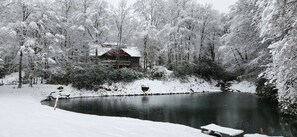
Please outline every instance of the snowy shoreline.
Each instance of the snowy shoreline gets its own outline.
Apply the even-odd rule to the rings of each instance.
[[[169,123],[156,122],[127,118],[122,118],[90,115],[71,112],[59,109],[55,110],[51,107],[42,105],[40,101],[44,99],[50,93],[57,90],[58,85],[38,84],[31,88],[24,84],[22,89],[16,89],[17,85],[8,85],[0,86],[0,122],[0,137],[15,137],[19,136],[28,137],[51,137],[53,136],[58,137],[67,136],[76,137],[87,136],[92,137],[100,135],[106,137],[136,137],[140,136],[145,137],[150,137],[154,136],[163,137],[178,137],[182,136],[193,137],[209,137],[209,136],[201,133],[201,130],[181,125]],[[167,81],[143,79],[128,83],[117,83],[110,85],[103,85],[103,87],[111,89],[111,91],[100,90],[96,91],[80,90],[74,88],[70,86],[64,86],[63,94],[71,94],[70,98],[80,98],[122,96],[144,96],[144,94],[141,90],[141,85],[145,84],[151,88],[147,93],[148,96],[157,95],[191,94],[206,93],[213,93],[220,92],[219,87],[215,87],[215,82],[211,83],[198,78],[190,78],[184,82],[177,80],[171,80]]]
[[[204,137],[208,137],[208,135],[202,134],[201,130],[177,124],[166,123],[147,121],[129,118],[122,118],[90,115],[71,112],[59,109],[55,110],[52,107],[41,105],[39,100],[43,96],[37,91],[44,89],[44,85],[39,87],[31,88],[25,86],[21,89],[13,88],[15,86],[0,86],[0,108],[1,106],[0,115],[0,137],[16,137],[20,136],[25,137],[68,137],[80,137],[84,136],[93,137],[97,136],[110,137],[136,137],[140,136],[145,137],[151,137],[156,136],[165,137],[169,136],[174,137],[186,136],[191,137],[195,137],[199,136]]]
[[[56,92],[52,97],[56,97],[58,93],[57,87],[62,86],[64,87],[62,94],[70,95],[69,99],[70,98],[77,98],[100,97],[106,97],[137,96],[142,96],[146,95],[150,96],[155,95],[171,95],[182,94],[205,93],[212,93],[221,92],[220,87],[216,87],[217,81],[206,81],[200,78],[194,77],[188,77],[182,80],[174,78],[169,78],[166,80],[158,80],[144,79],[136,80],[132,82],[121,82],[109,84],[104,84],[99,87],[102,87],[95,91],[81,89],[81,90],[74,88],[70,85],[66,86],[62,85],[38,84],[31,88],[40,94],[39,97],[40,101],[44,100],[52,92]],[[245,93],[255,93],[256,87],[255,85],[251,83],[246,81],[240,82],[232,82],[232,86],[229,88],[231,89]],[[5,85],[7,84],[16,82],[17,80],[18,73],[14,73],[7,76],[3,79],[0,79],[0,81],[3,81]],[[145,94],[140,88],[144,85],[150,88]],[[10,85],[11,88],[17,88],[17,85]],[[24,88],[28,88],[28,85],[23,85]]]
[[[64,86],[65,90],[62,92],[65,94],[70,94],[70,98],[78,98],[101,97],[112,97],[135,96],[147,96],[170,95],[189,94],[216,93],[221,92],[220,87],[216,87],[214,82],[212,83],[200,79],[194,78],[189,78],[188,82],[181,82],[178,80],[167,81],[153,80],[143,79],[128,83],[116,83],[109,86],[105,84],[103,87],[104,88],[97,91],[84,90],[80,90],[73,88],[70,86]],[[231,89],[245,93],[249,93],[254,94],[256,87],[252,83],[245,81],[241,82],[234,82],[230,88]],[[146,83],[150,89],[149,91],[145,93],[141,90],[141,84]],[[108,89],[111,91],[107,91],[104,89]],[[122,88],[119,91],[118,88]],[[58,86],[56,85],[50,85],[53,86]],[[55,87],[52,88],[55,89]]]
[[[37,84],[32,88],[27,85],[23,85],[23,88],[19,89],[18,90],[17,85],[8,85],[0,86],[0,107],[2,108],[0,111],[0,137],[15,137],[19,136],[28,137],[50,137],[54,136],[57,137],[68,136],[75,137],[88,136],[92,137],[96,136],[113,137],[136,137],[140,136],[145,137],[154,137],[152,136],[165,137],[169,136],[174,137],[186,136],[189,137],[209,137],[209,135],[202,134],[201,130],[182,125],[169,123],[156,122],[127,118],[123,118],[91,115],[75,113],[59,109],[55,110],[51,107],[42,105],[40,101],[44,99],[50,93],[57,90],[58,85]],[[129,83],[117,83],[109,86],[102,85],[113,90],[111,91],[105,91],[101,90],[97,91],[78,90],[70,86],[64,86],[63,94],[71,94],[71,98],[116,96],[140,96],[144,95],[140,88],[141,84],[145,83],[152,88],[146,93],[150,96],[153,95],[188,94],[192,93],[191,89],[198,93],[212,89],[214,93],[216,88],[209,88],[214,86],[213,85],[202,80],[192,79],[187,82],[181,82],[177,80],[163,82],[165,81],[149,80],[140,80]],[[117,91],[113,88],[120,88]]]
[[[40,94],[39,96],[40,100],[44,100],[51,92],[56,92],[51,96],[56,97],[59,93],[57,87],[61,86],[65,87],[61,94],[70,95],[69,98],[76,98],[99,97],[103,97],[126,96],[141,96],[148,95],[146,96],[159,95],[168,95],[183,94],[204,93],[221,92],[219,88],[215,86],[215,82],[211,83],[198,78],[194,78],[190,77],[187,81],[182,82],[177,79],[167,80],[169,81],[155,80],[143,79],[132,82],[126,83],[128,82],[122,82],[111,84],[112,85],[105,84],[99,89],[95,91],[93,90],[83,90],[85,89],[79,90],[74,88],[70,85],[67,86],[63,85],[56,85],[42,84],[34,85],[33,90]],[[141,86],[145,84],[150,89],[145,93],[141,90]],[[12,88],[16,88],[16,85],[11,85]],[[30,88],[26,86],[28,85],[23,85],[24,88]]]
[[[64,88],[62,94],[69,95],[69,98],[78,98],[101,97],[111,97],[134,96],[143,96],[166,95],[188,94],[205,93],[213,93],[222,92],[219,87],[216,86],[216,81],[206,81],[200,78],[194,77],[189,77],[182,80],[172,78],[167,80],[158,80],[142,79],[131,82],[121,82],[110,84],[105,84],[101,85],[99,89],[95,91],[81,89],[81,90],[74,88],[70,85],[66,86],[62,85],[38,84],[31,88],[33,90],[37,90],[35,91],[41,95],[37,95],[42,102],[51,92],[56,92],[51,96],[56,97],[59,93],[56,87],[63,86]],[[231,89],[245,93],[255,93],[255,89],[256,89],[255,85],[251,83],[246,81],[240,82],[232,82],[232,86],[229,88]],[[18,85],[5,85],[12,82],[17,80],[17,72],[1,80],[4,81],[5,86],[9,86],[12,88],[16,89]],[[144,85],[150,88],[145,94],[140,88]],[[29,88],[28,85],[23,85],[24,88]]]

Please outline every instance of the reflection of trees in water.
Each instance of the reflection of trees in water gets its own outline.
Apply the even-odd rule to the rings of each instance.
[[[261,128],[265,134],[274,135],[281,135],[291,137],[297,136],[297,122],[292,119],[283,119],[278,113],[277,104],[274,105],[269,102],[261,100],[254,96],[249,94],[245,95],[239,94],[228,93],[224,94],[200,94],[172,96],[152,96],[130,97],[115,97],[105,98],[83,99],[78,99],[63,101],[61,99],[60,106],[64,109],[77,112],[109,116],[115,116],[137,118],[147,120],[176,123],[191,126],[199,129],[201,126],[213,123],[229,127],[242,129],[246,131],[246,133],[261,133]]]
[[[288,137],[297,137],[297,119],[292,117],[282,117],[280,120],[281,129],[283,134],[283,136]]]
[[[149,99],[147,96],[143,96],[142,99],[142,103],[145,103],[143,104],[148,103]]]
[[[257,103],[258,107],[256,111],[262,118],[263,119],[256,119],[257,121],[261,121],[262,125],[258,126],[259,130],[259,133],[263,132],[264,134],[275,135],[283,135],[282,131],[281,133],[280,120],[280,115],[278,110],[278,106],[275,102],[271,102],[267,100],[259,99],[258,99]]]

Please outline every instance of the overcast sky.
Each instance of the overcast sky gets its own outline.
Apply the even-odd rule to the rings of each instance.
[[[225,13],[229,12],[229,6],[235,3],[238,0],[195,0],[199,3],[202,4],[209,3],[213,5],[214,7],[214,9],[216,9],[220,11],[220,12],[224,12]],[[117,4],[119,0],[108,0],[108,2],[113,3],[111,4],[115,5]],[[137,0],[127,0],[128,2],[128,4],[134,3]]]

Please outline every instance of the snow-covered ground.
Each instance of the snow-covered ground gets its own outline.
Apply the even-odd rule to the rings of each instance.
[[[74,113],[58,109],[56,111],[50,107],[41,105],[40,101],[44,99],[51,91],[57,91],[58,85],[50,85],[42,84],[36,85],[32,88],[28,87],[28,85],[23,85],[23,89],[18,89],[16,85],[6,85],[7,84],[16,83],[18,74],[15,73],[0,80],[5,86],[0,86],[0,137],[16,137],[20,136],[25,137],[79,137],[86,136],[91,137],[95,136],[118,137],[169,137],[178,137],[183,136],[192,137],[206,137],[209,135],[202,134],[200,130],[181,125],[146,121],[127,118],[105,117]],[[142,95],[141,85],[145,85],[151,87],[147,94],[155,94],[186,93],[208,91],[218,91],[212,84],[196,78],[189,78],[189,81],[182,82],[175,80],[165,82],[161,81],[144,79],[129,83],[117,83],[109,86],[107,85],[102,86],[112,90],[108,91],[101,89],[98,91],[84,91],[78,90],[69,86],[64,86],[63,94],[71,94],[71,97],[109,96],[112,95]]]
[[[0,78],[0,83],[4,82],[2,83],[6,84],[16,84],[18,80],[19,73],[13,73],[9,75],[8,75],[3,78]],[[22,76],[24,76],[24,72],[23,71]]]
[[[25,137],[77,137],[86,136],[91,137],[95,136],[112,137],[169,137],[179,137],[183,136],[192,137],[207,137],[208,135],[202,134],[200,130],[180,125],[167,123],[153,122],[127,118],[122,118],[98,116],[75,113],[58,109],[56,110],[50,107],[41,105],[40,101],[46,98],[47,95],[52,92],[57,90],[58,85],[37,84],[32,89],[25,84],[22,89],[16,89],[17,85],[8,85],[0,86],[0,137],[16,137],[20,136]],[[64,86],[63,94],[70,94],[70,97],[83,97],[106,96],[142,95],[144,94],[141,88],[142,84],[150,88],[147,94],[169,94],[182,93],[205,92],[219,92],[219,88],[214,86],[215,82],[211,83],[195,77],[191,77],[182,82],[176,79],[168,80],[167,81],[143,79],[128,83],[117,83],[110,85],[103,85],[102,88],[97,91],[78,90],[69,86]],[[243,82],[241,83],[236,83],[230,88],[248,92],[253,92],[253,85]],[[15,73],[0,80],[5,84],[14,83],[17,79],[18,74]]]
[[[0,137],[80,137],[84,136],[89,137],[140,137],[138,136],[145,137],[209,137],[209,136],[201,133],[201,130],[192,128],[186,126],[175,124],[155,122],[134,119],[90,115],[71,112],[58,109],[55,110],[48,106],[41,105],[40,101],[44,96],[42,91],[49,90],[57,86],[53,85],[38,85],[33,88],[29,88],[26,84],[22,89],[13,88],[16,86],[0,86]],[[264,137],[264,135],[252,134],[244,137]]]
[[[256,93],[256,85],[250,82],[246,81],[241,81],[243,82],[233,82],[230,88],[230,89],[237,90],[242,91],[240,92],[252,93]]]
[[[70,86],[64,86],[63,94],[70,94],[70,97],[86,97],[107,96],[114,96],[137,95],[145,95],[141,88],[143,85],[149,87],[149,90],[145,94],[151,95],[162,94],[176,94],[191,93],[196,92],[194,93],[205,92],[220,92],[220,88],[215,86],[216,82],[208,82],[202,79],[194,77],[189,77],[182,81],[172,78],[168,80],[155,80],[145,79],[137,80],[133,82],[123,82],[115,83],[111,85],[106,84],[102,85],[102,88],[97,91],[84,90],[80,90],[73,88],[69,85]],[[58,91],[57,88],[60,85],[34,85],[34,89],[41,93],[44,98],[52,92],[54,91]],[[3,80],[4,85],[8,84],[17,83],[18,79],[18,73],[14,73],[7,76],[3,79],[0,79],[0,84]]]
[[[207,137],[208,135],[202,134],[200,130],[181,125],[146,121],[127,118],[122,118],[98,116],[75,113],[57,109],[57,111],[50,107],[41,105],[40,102],[42,95],[39,91],[50,88],[52,86],[40,85],[34,88],[30,88],[26,86],[22,89],[12,88],[15,86],[0,86],[0,137],[99,137],[143,137],[179,137],[183,136],[190,137]]]
[[[210,82],[206,81],[202,79],[195,77],[189,77],[183,81],[176,79],[172,78],[168,80],[155,80],[145,79],[137,80],[133,82],[124,82],[114,83],[111,85],[106,84],[102,85],[98,91],[84,90],[79,90],[74,88],[69,85],[64,87],[63,94],[70,94],[70,98],[77,97],[88,97],[107,96],[111,96],[142,95],[146,94],[151,95],[174,94],[186,94],[190,93],[211,92],[221,92],[220,87],[216,87],[216,81]],[[240,82],[232,82],[230,89],[237,90],[248,93],[255,93],[257,87],[253,83],[246,81]],[[58,91],[57,88],[60,85],[34,85],[34,88],[43,95],[41,97],[45,98],[49,94],[54,91]],[[0,84],[2,80],[6,84],[13,83],[17,83],[18,79],[18,73],[14,73],[7,76],[3,79],[0,79]],[[143,85],[149,87],[149,89],[145,94],[141,88]]]
[[[71,97],[92,96],[102,96],[133,95],[143,95],[144,93],[141,89],[142,85],[149,87],[149,90],[145,93],[147,94],[171,94],[182,93],[213,92],[220,92],[219,88],[214,86],[216,84],[214,83],[210,83],[205,81],[201,79],[190,77],[185,81],[181,82],[180,80],[175,79],[166,81],[158,80],[153,80],[145,79],[137,80],[133,82],[125,83],[126,82],[115,83],[111,85],[106,84],[102,86],[105,89],[100,89],[97,91],[90,91],[82,90],[83,92],[77,90],[72,88],[70,89],[67,90],[71,92],[65,92],[71,94]],[[110,91],[104,90],[108,89],[112,91]]]

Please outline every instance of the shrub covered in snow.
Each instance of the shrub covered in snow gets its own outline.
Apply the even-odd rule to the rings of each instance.
[[[199,64],[182,63],[177,66],[174,70],[174,75],[177,77],[194,76],[198,76],[207,79],[218,79],[226,81],[232,80],[236,77],[231,74],[225,71],[223,68],[212,61],[208,60],[204,61]]]
[[[257,81],[257,85],[256,92],[258,96],[259,94],[259,96],[264,98],[267,99],[274,101],[277,101],[278,91],[275,86],[276,85],[274,85],[270,83],[268,83],[268,80],[264,78],[262,78]]]
[[[66,84],[66,85],[70,83],[70,72],[67,72],[63,70],[59,67],[55,68],[54,68],[47,70],[49,71],[47,71],[43,73],[47,73],[48,76],[47,81],[48,84]]]
[[[91,67],[89,68],[79,69],[74,69],[71,73],[70,75],[71,79],[71,83],[73,87],[80,89],[94,89],[95,86],[103,83],[105,79],[106,71],[105,69],[102,69],[98,67]]]
[[[158,66],[160,67],[156,67],[150,70],[149,73],[150,77],[153,79],[160,79],[165,78],[167,71],[168,70],[164,67]]]
[[[90,66],[86,68],[84,68],[78,67],[71,70],[72,71],[62,73],[62,72],[57,73],[52,73],[47,81],[48,84],[72,84],[72,86],[78,89],[86,89],[91,90],[95,89],[98,85],[101,85],[108,82],[108,83],[113,82],[130,82],[132,81],[143,77],[143,74],[134,70],[126,68],[120,69],[118,70],[110,68],[94,66]]]
[[[109,71],[107,79],[109,79],[110,82],[117,82],[121,81],[126,82],[130,82],[132,81],[143,77],[143,73],[135,71],[136,70],[126,68],[122,68],[124,69],[114,70]]]

